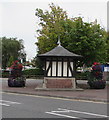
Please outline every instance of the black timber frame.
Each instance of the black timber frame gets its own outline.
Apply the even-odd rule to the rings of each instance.
[[[59,78],[66,77],[68,78],[75,77],[76,68],[74,68],[75,66],[76,65],[74,60],[69,58],[58,58],[52,59],[54,58],[48,58],[50,59],[45,59],[45,70],[44,74],[45,72],[45,77],[61,77]],[[52,64],[55,60],[56,64],[56,76],[52,76]],[[58,62],[61,62],[62,64],[62,69],[61,67],[62,72],[61,70],[61,76],[58,76]],[[64,66],[64,62],[67,62],[67,76],[64,76],[63,73]],[[47,60],[49,63],[47,70],[46,68],[46,64]],[[51,67],[51,71],[50,76],[47,75],[50,69]],[[73,62],[73,71],[70,63],[70,62]],[[69,69],[71,72],[71,76],[69,76]]]

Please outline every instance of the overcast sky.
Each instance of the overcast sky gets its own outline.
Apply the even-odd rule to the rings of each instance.
[[[27,59],[32,59],[36,54],[37,47],[35,44],[36,41],[37,43],[37,37],[36,39],[37,34],[36,31],[38,28],[38,24],[39,20],[38,19],[35,15],[35,10],[36,8],[40,8],[44,10],[49,10],[48,4],[52,3],[52,1],[55,5],[59,5],[62,8],[67,11],[69,17],[76,17],[80,16],[83,17],[84,21],[89,22],[93,22],[96,18],[100,25],[106,29],[107,29],[107,4],[106,0],[97,0],[94,2],[95,0],[86,0],[88,1],[82,0],[15,0],[2,0],[0,6],[0,17],[1,15],[0,24],[0,37],[6,36],[7,37],[16,37],[19,39],[23,39],[24,41],[25,50],[27,54]]]

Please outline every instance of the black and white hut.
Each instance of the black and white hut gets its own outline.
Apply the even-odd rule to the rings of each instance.
[[[47,80],[49,80],[53,81],[53,79],[54,79],[56,83],[52,82],[54,83],[48,82],[51,84],[54,84],[54,87],[51,85],[51,87],[55,88],[59,87],[60,85],[57,84],[60,80],[63,81],[62,79],[64,79],[64,81],[69,80],[67,79],[71,79],[71,82],[73,77],[73,81],[75,79],[76,61],[77,61],[83,56],[79,55],[78,55],[69,51],[62,46],[61,45],[60,41],[58,41],[58,46],[56,47],[50,51],[44,54],[42,54],[38,55],[39,58],[44,61],[44,66],[45,76],[44,80],[46,84],[46,86],[44,83],[44,87],[45,86],[50,88],[50,85],[47,84]],[[58,83],[62,83],[61,87],[64,88],[69,87],[65,85],[64,87],[63,83],[67,84],[65,83],[67,82],[60,82]],[[70,87],[75,87],[74,82],[73,83]]]

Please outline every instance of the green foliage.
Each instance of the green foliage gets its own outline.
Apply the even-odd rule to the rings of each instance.
[[[12,55],[9,59],[8,63],[8,67],[10,67],[14,61],[14,57]]]
[[[55,47],[57,42],[58,36],[60,36],[60,39],[63,47],[67,48],[70,51],[83,56],[84,57],[83,62],[85,64],[90,66],[95,61],[104,63],[106,60],[107,54],[106,31],[103,29],[102,29],[100,25],[96,23],[92,23],[83,22],[82,18],[81,17],[77,17],[69,19],[66,12],[61,8],[58,6],[56,6],[52,3],[53,4],[49,5],[50,9],[50,13],[49,11],[45,11],[45,12],[41,9],[36,9],[36,16],[40,19],[40,23],[39,24],[41,27],[41,29],[37,30],[37,32],[39,36],[37,37],[38,41],[36,44],[37,45],[39,50],[38,53],[41,54],[49,51]]]
[[[88,65],[90,65],[95,61],[104,62],[106,57],[106,38],[104,36],[104,32],[106,32],[102,29],[101,28],[99,24],[85,23],[81,20],[83,19],[79,17],[75,19],[72,22],[72,26],[73,26],[68,33],[69,35],[67,42],[65,38],[65,40],[67,44],[66,43],[66,48],[75,53],[82,55],[84,57],[84,61],[83,62]]]
[[[10,38],[2,37],[1,39],[0,37],[0,42],[2,42],[2,68],[4,68],[5,69],[8,65],[9,67],[11,63],[9,62],[11,62],[18,59],[18,57],[19,59],[21,54],[22,52],[22,51],[24,48],[22,41],[23,40],[17,40],[17,38]]]
[[[44,74],[42,70],[40,69],[27,69],[29,70],[24,70],[23,73],[23,75],[29,75],[27,76],[36,75],[43,75]]]
[[[42,69],[36,68],[38,69],[29,69],[22,71],[23,76],[30,77],[28,78],[35,76],[33,77],[37,76],[35,77],[39,76],[40,77],[44,75],[44,71]],[[2,74],[3,79],[5,76],[6,78],[9,77],[9,71],[3,71]]]
[[[44,61],[43,61],[38,58],[36,58],[36,67],[40,69],[42,69],[44,65]]]
[[[39,49],[39,53],[43,53],[48,51],[55,47],[56,45],[57,40],[58,36],[59,35],[63,33],[64,31],[64,30],[61,24],[59,23],[63,20],[66,20],[67,19],[67,15],[65,10],[64,12],[63,9],[58,6],[55,6],[53,3],[50,5],[49,6],[51,10],[50,12],[48,11],[42,12],[44,11],[40,9],[36,9],[36,15],[39,19],[40,18],[41,23],[40,21],[39,25],[43,28],[39,30],[37,30],[37,31],[39,35],[38,40],[39,41],[35,44],[37,45]]]
[[[9,76],[9,71],[2,71],[2,78],[8,78]]]
[[[77,72],[76,75],[76,79],[79,80],[87,80],[87,75],[88,77],[90,72],[86,71],[87,72]]]
[[[107,33],[107,42],[106,40],[107,46],[107,62],[109,62],[109,30]]]

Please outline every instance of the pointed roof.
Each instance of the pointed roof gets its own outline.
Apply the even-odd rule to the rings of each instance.
[[[69,51],[59,44],[59,45],[50,51],[44,54],[37,55],[40,57],[83,57],[80,55],[78,55]]]

